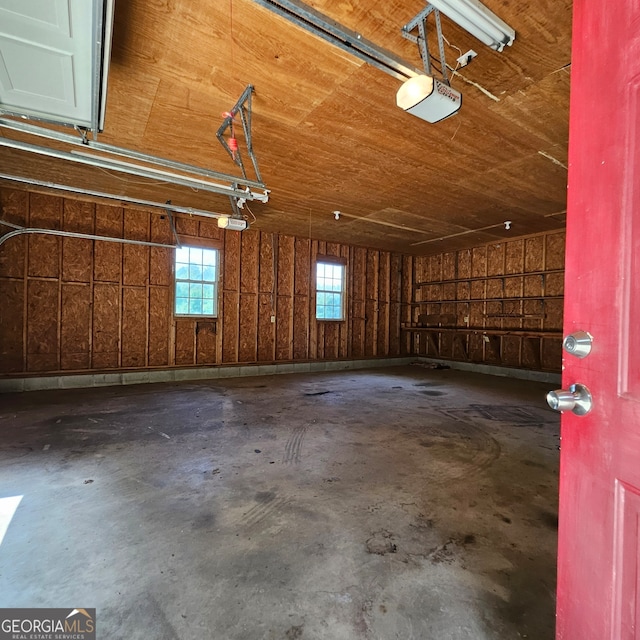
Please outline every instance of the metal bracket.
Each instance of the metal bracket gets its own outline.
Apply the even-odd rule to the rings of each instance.
[[[406,24],[401,29],[402,36],[418,45],[424,68],[426,74],[432,76],[432,71],[431,58],[428,46],[427,29],[427,19],[429,15],[433,13],[435,21],[438,46],[440,58],[440,73],[445,84],[450,85],[445,57],[444,42],[441,25],[440,14],[439,10],[429,3],[425,8]],[[412,33],[416,29],[419,31],[417,36]]]
[[[248,85],[245,89],[236,103],[228,113],[216,133],[217,138],[234,162],[242,170],[243,178],[247,178],[246,172],[239,148],[232,150],[224,136],[227,129],[232,129],[235,116],[239,113],[248,154],[251,160],[257,181],[262,182],[261,176],[256,158],[253,150],[251,129],[252,113],[252,94],[254,89],[253,85]]]

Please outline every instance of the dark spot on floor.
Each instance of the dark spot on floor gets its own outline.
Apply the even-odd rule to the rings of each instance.
[[[558,529],[558,515],[554,513],[543,511],[541,514],[541,519],[544,524],[549,527],[553,529]]]
[[[302,638],[304,627],[304,625],[300,625],[298,626],[293,626],[287,631],[285,636],[287,640],[294,640]]]
[[[192,525],[192,529],[207,529],[212,527],[215,523],[215,517],[213,513],[203,513],[193,520]]]
[[[434,390],[424,390],[421,392],[425,395],[433,397],[441,396],[445,395],[445,392]]]
[[[312,392],[307,392],[303,394],[306,396],[318,396],[327,394],[332,393],[332,391],[326,390],[322,391]]]
[[[264,504],[268,503],[274,500],[277,495],[273,492],[269,491],[259,492],[255,495],[256,502]]]

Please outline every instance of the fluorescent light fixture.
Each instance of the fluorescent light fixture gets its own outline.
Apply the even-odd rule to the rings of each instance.
[[[434,77],[426,75],[417,75],[405,81],[398,91],[396,97],[397,106],[411,114],[431,123],[435,123],[454,114],[460,109],[462,97],[460,93]]]
[[[227,216],[223,216],[218,218],[218,227],[225,229],[240,231],[247,229],[248,225],[246,220],[239,218],[235,218]]]
[[[429,3],[461,27],[491,48],[497,51],[502,51],[505,45],[511,46],[516,35],[514,30],[477,0],[429,0]]]

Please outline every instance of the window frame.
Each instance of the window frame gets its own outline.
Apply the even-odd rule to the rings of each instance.
[[[222,272],[222,252],[219,246],[203,242],[198,238],[185,237],[180,239],[180,246],[175,249],[173,253],[172,270],[173,279],[172,294],[172,305],[173,317],[179,319],[212,320],[217,320],[219,317],[219,301]],[[194,281],[177,278],[177,249],[191,249],[216,251],[215,278],[213,282],[204,280]],[[190,282],[203,284],[212,284],[214,288],[213,303],[214,309],[213,314],[178,313],[176,307],[177,297],[177,287],[180,282]]]
[[[343,258],[335,256],[317,255],[315,261],[315,266],[313,272],[314,308],[314,317],[317,322],[346,322],[347,312],[347,261]],[[336,293],[332,291],[318,290],[318,281],[317,268],[319,264],[322,264],[342,267],[342,286],[340,291],[341,299],[341,318],[322,318],[318,317],[318,293]]]

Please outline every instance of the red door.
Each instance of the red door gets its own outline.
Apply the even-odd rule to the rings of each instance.
[[[564,640],[640,640],[640,0],[575,0],[573,37],[565,303],[565,335],[581,329],[593,335],[593,351],[583,359],[564,353],[563,388],[577,382],[587,386],[593,397],[593,410],[583,417],[563,412],[562,421],[557,638]]]

